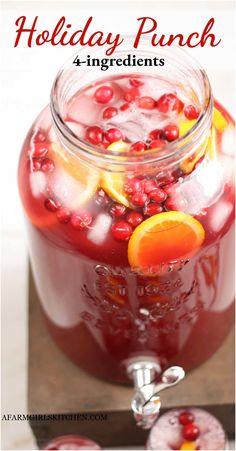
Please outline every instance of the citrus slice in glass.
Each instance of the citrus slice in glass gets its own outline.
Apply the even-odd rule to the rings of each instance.
[[[116,173],[107,171],[103,171],[101,178],[101,186],[106,193],[113,199],[125,206],[129,207],[129,202],[126,194],[124,190],[125,176],[121,173]],[[117,153],[127,151],[128,149],[127,143],[121,140],[113,143],[108,146],[108,150],[117,151]]]
[[[134,231],[128,243],[128,258],[130,265],[133,270],[143,274],[162,274],[163,264],[168,269],[168,265],[172,262],[187,259],[195,253],[203,243],[205,236],[205,232],[203,227],[200,222],[191,216],[185,213],[177,211],[165,212],[155,215],[141,223]]]
[[[213,126],[218,130],[216,131],[222,132],[227,128],[228,124],[227,120],[224,117],[220,111],[215,107],[213,109]]]

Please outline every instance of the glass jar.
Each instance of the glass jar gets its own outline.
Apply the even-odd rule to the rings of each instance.
[[[158,57],[166,59],[163,67],[110,67],[108,76],[102,78],[100,68],[77,67],[70,61],[61,69],[53,84],[50,105],[44,109],[33,124],[24,143],[19,165],[19,191],[26,216],[31,262],[37,288],[49,330],[59,347],[77,364],[97,376],[120,382],[127,382],[126,359],[142,356],[156,357],[163,368],[173,364],[183,366],[185,370],[190,370],[210,357],[222,343],[233,322],[233,249],[234,188],[232,176],[233,120],[223,107],[213,99],[210,85],[206,73],[187,53],[177,49],[158,49]],[[156,56],[145,41],[136,54],[139,58]],[[131,44],[126,49],[117,52],[116,57],[124,57],[133,51]],[[81,60],[86,58],[88,49],[79,52]],[[102,57],[100,50],[92,53],[95,58]]]
[[[92,440],[88,438],[83,436],[74,435],[70,434],[72,435],[67,435],[61,436],[54,438],[49,442],[45,444],[43,450],[101,450],[100,446]]]
[[[146,446],[147,450],[193,450],[225,450],[229,449],[229,445],[226,434],[222,425],[216,417],[207,411],[200,408],[192,407],[187,410],[177,409],[173,409],[160,416],[160,417],[152,428],[149,434]]]

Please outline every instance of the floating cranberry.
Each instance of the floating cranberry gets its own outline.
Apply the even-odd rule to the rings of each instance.
[[[136,87],[142,86],[144,84],[143,81],[142,81],[138,79],[130,79],[129,82],[131,86]]]
[[[110,128],[106,133],[105,137],[107,141],[111,143],[124,139],[124,136],[122,132],[117,128]]]
[[[149,136],[149,137],[152,141],[155,140],[159,140],[161,138],[162,134],[162,130],[160,129],[155,129],[151,131],[148,136]]]
[[[131,199],[131,202],[136,206],[143,207],[148,201],[149,200],[149,196],[145,193],[141,192],[137,192],[135,193],[134,193]]]
[[[146,144],[142,141],[138,141],[134,143],[130,146],[130,150],[140,152],[145,151],[147,148]]]
[[[165,146],[165,142],[164,141],[160,139],[155,139],[157,140],[154,140],[150,143],[149,148],[152,149],[160,150]]]
[[[165,201],[167,197],[167,196],[166,192],[162,189],[158,187],[157,187],[149,193],[150,199],[158,203],[161,203]]]
[[[194,420],[194,415],[189,411],[184,411],[179,414],[178,419],[179,423],[184,426],[185,425],[189,423],[192,423]]]
[[[151,179],[145,179],[147,180],[143,180],[142,184],[144,192],[148,194],[152,191],[157,187],[156,181]]]
[[[140,108],[150,110],[155,108],[156,104],[155,100],[152,97],[148,96],[143,96],[138,99],[138,105]]]
[[[81,231],[82,230],[86,228],[91,224],[92,220],[92,218],[90,214],[85,212],[76,212],[72,214],[70,221],[71,225],[76,229]]]
[[[57,215],[58,221],[64,224],[68,223],[69,222],[71,217],[71,213],[69,209],[65,207],[62,207],[57,211]]]
[[[121,221],[114,223],[112,226],[112,234],[115,239],[121,241],[127,241],[132,233],[133,230],[130,224],[129,224],[125,221]]]
[[[157,177],[157,183],[162,186],[164,186],[168,184],[170,184],[176,180],[173,174],[174,173],[168,172],[167,171],[165,175],[162,175],[158,174]]]
[[[184,114],[187,119],[191,120],[196,119],[198,118],[200,114],[200,110],[196,105],[190,104],[191,105],[187,105],[184,109]]]
[[[36,143],[40,143],[38,142],[42,143],[46,141],[46,137],[44,133],[43,132],[39,130],[34,136],[33,141]]]
[[[34,145],[33,155],[36,157],[42,157],[47,155],[48,149],[45,143],[46,142],[35,142]]]
[[[139,89],[137,87],[133,87],[133,88],[127,90],[124,96],[124,98],[127,102],[131,102],[134,101],[139,98],[140,94]]]
[[[44,201],[44,205],[47,210],[51,212],[56,212],[58,209],[60,205],[58,202],[50,198],[48,198]]]
[[[160,205],[156,203],[151,203],[144,207],[144,214],[148,216],[152,216],[156,214],[161,213],[163,211],[163,207]]]
[[[107,195],[104,190],[100,189],[97,194],[95,198],[95,201],[97,205],[101,206],[105,207],[104,206],[108,205],[109,201],[109,197]]]
[[[131,106],[127,103],[126,103],[122,105],[121,104],[120,109],[121,111],[125,111],[129,109],[130,107]]]
[[[113,89],[109,86],[100,86],[95,92],[95,98],[98,103],[102,104],[106,104],[110,102],[113,97]]]
[[[110,210],[110,214],[115,217],[119,217],[123,216],[126,212],[126,207],[123,205],[118,203],[114,203],[111,207]]]
[[[92,144],[97,145],[101,143],[103,139],[103,133],[102,129],[98,126],[90,126],[92,127],[88,127],[86,131],[86,139]]]
[[[179,137],[179,129],[177,125],[173,124],[170,124],[166,126],[163,131],[163,137],[169,142],[171,142],[175,140]]]
[[[141,180],[138,179],[134,177],[135,178],[130,179],[125,183],[124,187],[124,191],[128,194],[132,194],[143,191],[142,190],[142,184]]]
[[[33,172],[38,171],[41,169],[41,160],[38,158],[33,158],[28,160],[28,169]]]
[[[180,108],[181,110],[181,105],[179,100],[177,96],[176,95],[171,93],[166,93],[168,94],[164,94],[157,100],[156,104],[159,111],[163,113],[169,113],[173,111],[179,112]]]
[[[127,220],[130,225],[134,227],[138,226],[143,220],[143,215],[141,213],[133,211],[127,215]]]
[[[188,441],[195,441],[198,437],[200,432],[198,426],[194,423],[193,422],[185,425],[182,430],[182,434],[184,439]]]
[[[118,113],[118,112],[117,108],[113,107],[109,107],[105,109],[103,113],[103,118],[105,119],[109,119],[117,115]]]
[[[52,160],[49,158],[44,158],[42,161],[41,166],[41,170],[44,172],[53,172],[55,168],[55,164],[54,164],[53,160]]]

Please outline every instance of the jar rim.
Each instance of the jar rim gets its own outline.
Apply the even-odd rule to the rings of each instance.
[[[195,58],[187,52],[178,46],[174,44],[172,48],[164,49],[169,55],[179,53],[183,58],[185,57],[189,59],[193,66],[201,83],[205,93],[202,111],[195,124],[183,135],[173,142],[167,143],[164,148],[164,152],[159,150],[151,149],[147,150],[141,154],[137,151],[125,151],[119,154],[114,150],[107,150],[101,149],[89,143],[76,135],[65,122],[60,111],[60,100],[58,94],[58,84],[61,79],[71,68],[71,61],[75,56],[91,50],[91,48],[87,46],[81,49],[69,58],[61,68],[57,74],[52,86],[50,98],[50,105],[52,117],[61,141],[68,151],[74,154],[78,154],[78,157],[84,157],[91,160],[96,165],[102,164],[116,166],[121,165],[127,168],[129,166],[164,162],[173,158],[190,153],[193,143],[197,142],[206,129],[209,130],[212,122],[213,99],[210,82],[206,72]],[[126,35],[125,40],[132,39],[133,35]],[[101,49],[92,52],[95,54],[102,54]],[[120,51],[115,54],[127,52],[127,50]],[[146,37],[143,40],[145,44],[148,40]],[[143,75],[141,72],[136,75]],[[149,54],[153,52],[148,51]]]

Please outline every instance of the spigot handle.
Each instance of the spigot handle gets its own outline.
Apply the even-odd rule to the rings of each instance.
[[[174,386],[180,382],[185,376],[185,372],[183,368],[179,366],[172,366],[164,371],[161,376],[161,380],[160,382],[155,384],[155,392],[154,396],[161,391],[166,390],[164,389],[170,388]]]
[[[159,394],[162,390],[172,387],[180,382],[184,378],[185,373],[182,367],[174,366],[167,369],[161,374],[161,368],[158,362],[154,360],[144,360],[139,359],[138,361],[131,361],[127,367],[127,374],[133,379],[135,387],[135,393],[131,405],[133,413],[138,425],[145,429],[149,429],[153,425],[157,418],[158,418],[161,406],[161,402]],[[155,383],[156,380],[160,380],[160,382]]]

